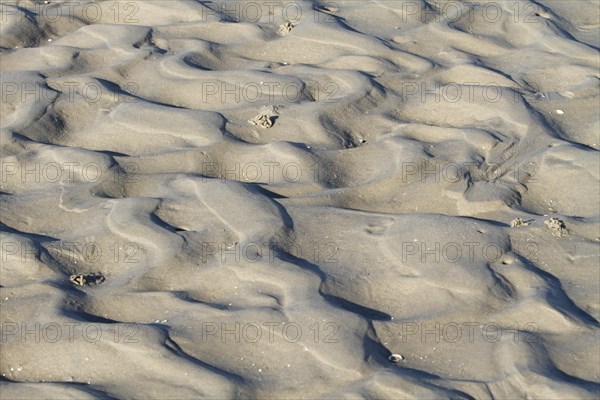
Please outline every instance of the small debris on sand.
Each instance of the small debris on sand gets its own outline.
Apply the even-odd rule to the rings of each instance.
[[[404,360],[404,357],[402,355],[398,354],[393,354],[388,357],[389,362],[398,363],[403,360]]]
[[[70,276],[70,281],[74,284],[80,286],[92,286],[101,284],[105,281],[105,277],[100,274],[93,273],[91,274],[76,274]]]
[[[247,121],[250,123],[266,129],[270,128],[273,126],[273,122],[272,118],[265,114],[261,114]]]
[[[568,232],[565,225],[563,221],[556,218],[551,218],[543,223],[552,231],[552,235],[555,236],[559,237],[566,236]]]
[[[512,220],[510,224],[511,227],[528,226],[533,221],[531,220],[524,220],[521,218],[517,218],[513,220]]]
[[[284,23],[286,24],[281,25],[278,31],[278,35],[282,36],[285,35],[291,31],[296,25],[296,24],[289,22]]]

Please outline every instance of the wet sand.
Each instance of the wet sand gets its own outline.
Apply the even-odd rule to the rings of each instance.
[[[478,1],[128,1],[72,2],[1,1],[1,154],[0,399],[174,398],[377,399],[594,399],[600,392],[600,278],[598,273],[600,232],[599,8],[596,0]]]

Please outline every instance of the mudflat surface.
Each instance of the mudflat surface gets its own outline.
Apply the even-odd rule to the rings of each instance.
[[[435,399],[597,399],[600,378],[599,175],[599,9],[597,1],[256,1],[127,1],[1,1],[1,155],[0,209],[2,249],[0,291],[2,399],[129,398],[161,399],[236,398]]]

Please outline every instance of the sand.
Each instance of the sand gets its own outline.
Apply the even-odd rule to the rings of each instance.
[[[518,0],[226,1],[0,1],[1,139],[0,399],[227,399],[250,398],[295,399],[594,399],[600,394],[600,106],[599,87],[600,9],[596,0]]]

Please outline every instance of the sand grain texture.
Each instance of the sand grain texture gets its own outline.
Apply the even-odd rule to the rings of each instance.
[[[600,9],[596,0],[448,1],[411,0],[256,2],[251,10],[245,1],[77,1],[1,1],[0,6],[1,150],[0,399],[197,398],[578,399],[598,398],[600,390],[600,161],[599,74]]]

